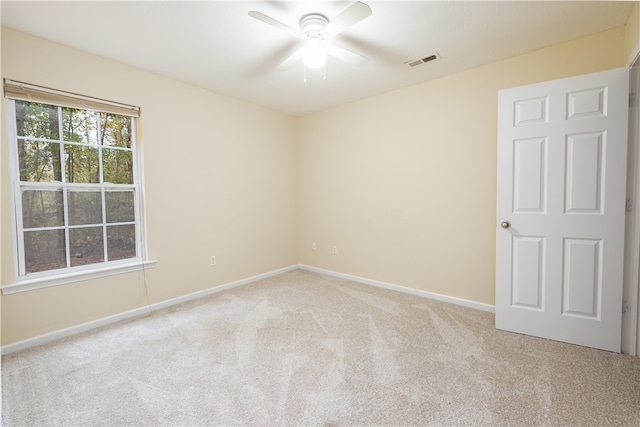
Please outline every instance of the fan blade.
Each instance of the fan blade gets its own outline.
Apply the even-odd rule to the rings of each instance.
[[[356,66],[361,66],[365,64],[368,60],[368,58],[341,47],[334,45],[330,44],[326,44],[327,53],[332,56],[348,64]]]
[[[289,69],[299,61],[302,59],[304,50],[303,48],[300,48],[288,57],[277,67],[277,71],[286,71]]]
[[[301,32],[266,15],[260,12],[256,11],[249,11],[248,15],[254,18],[272,26],[300,38],[305,37]]]
[[[323,31],[330,36],[334,36],[351,26],[371,15],[372,12],[370,7],[366,4],[361,2],[355,2],[327,24]]]

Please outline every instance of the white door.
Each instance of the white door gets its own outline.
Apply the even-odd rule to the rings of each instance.
[[[625,68],[499,91],[496,286],[496,328],[505,330],[618,352],[621,346],[621,326],[623,275],[629,71]]]

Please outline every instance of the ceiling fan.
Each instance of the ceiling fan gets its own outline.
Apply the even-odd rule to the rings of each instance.
[[[367,4],[357,1],[331,20],[322,14],[316,13],[305,14],[299,21],[299,31],[258,11],[249,11],[248,15],[274,27],[289,33],[296,37],[305,41],[304,45],[288,57],[277,67],[277,71],[286,71],[302,59],[306,67],[317,68],[324,66],[328,54],[348,64],[356,66],[364,65],[368,59],[361,55],[331,43],[326,43],[328,39],[335,36],[358,22],[371,15],[371,9]]]

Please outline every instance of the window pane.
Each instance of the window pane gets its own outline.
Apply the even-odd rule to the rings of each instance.
[[[126,191],[107,191],[105,195],[106,211],[107,223],[126,222],[135,222],[134,205],[134,190]]]
[[[68,204],[69,224],[71,225],[102,224],[102,200],[100,191],[68,191]]]
[[[60,144],[45,142],[18,140],[18,152],[20,175],[20,180],[24,182],[45,182],[62,181],[60,154]]]
[[[132,151],[125,150],[104,148],[103,151],[103,159],[104,181],[105,182],[117,184],[133,184],[133,170],[132,166],[133,162],[133,158]]]
[[[97,113],[92,111],[83,110],[68,108],[62,108],[63,126],[63,136],[65,141],[70,142],[76,142],[90,144],[97,144]]]
[[[131,148],[131,117],[117,115],[106,113],[100,113],[101,126],[102,130],[102,139],[101,143],[106,146],[113,146],[127,148]]]
[[[103,234],[102,227],[90,227],[88,228],[75,228],[69,230],[71,266],[77,266],[104,262],[104,255]]]
[[[66,182],[71,183],[99,183],[99,155],[97,147],[83,146],[79,146],[64,144],[65,154]]]
[[[35,103],[24,101],[15,101],[16,111],[16,127],[18,136],[25,136],[29,137],[53,139],[58,140],[59,134],[58,107],[50,105]]]
[[[107,240],[108,260],[110,261],[133,258],[136,258],[136,252],[135,225],[119,225],[115,226],[107,226]]]
[[[17,250],[20,261],[20,275],[37,272],[61,273],[72,267],[136,258],[138,254],[137,190],[134,174],[135,118],[95,111],[16,100],[13,104],[16,112],[15,133],[11,136],[17,155],[14,159],[18,166],[13,179],[18,181],[20,196],[17,206],[17,220],[15,225],[20,239]]]
[[[45,227],[64,226],[63,194],[61,189],[55,190],[22,190],[22,202],[23,228],[34,228]]]
[[[67,267],[66,262],[65,239],[64,230],[43,230],[41,231],[28,231],[24,233],[25,259],[25,268],[27,273],[59,269]]]

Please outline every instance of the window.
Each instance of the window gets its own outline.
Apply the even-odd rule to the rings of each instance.
[[[18,279],[45,277],[143,261],[143,250],[141,232],[140,179],[136,163],[135,124],[137,109],[87,98],[5,80],[5,96],[9,99],[13,141],[13,170]]]

